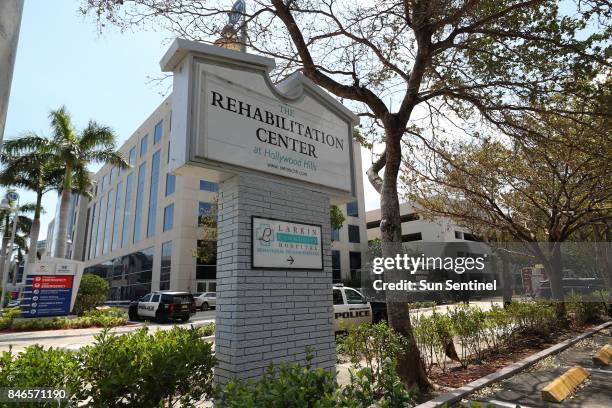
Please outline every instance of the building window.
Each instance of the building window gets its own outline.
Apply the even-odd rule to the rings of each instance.
[[[174,204],[172,204],[164,208],[163,230],[164,232],[172,229],[173,227]]]
[[[352,281],[361,280],[361,270],[362,266],[361,261],[361,252],[349,252],[350,275]]]
[[[139,167],[136,191],[136,200],[134,222],[133,242],[135,243],[138,242],[141,238],[142,212],[143,201],[144,189],[146,170],[146,163],[142,163]]]
[[[147,238],[152,237],[155,233],[155,229],[157,222],[157,191],[159,184],[159,160],[160,150],[157,150],[153,156],[153,162],[151,165],[151,185],[149,191],[149,212],[147,218]]]
[[[405,234],[401,236],[402,242],[409,242],[422,240],[422,235],[419,231],[418,233]]]
[[[91,259],[92,255],[92,246],[94,249],[94,253],[95,251],[95,243],[93,243],[97,233],[97,226],[96,221],[97,223],[96,212],[96,207],[97,203],[94,203],[92,208],[92,212],[91,227],[89,239],[89,245],[87,257],[89,259]]]
[[[104,228],[104,224],[101,224],[101,219],[102,215],[106,212],[106,197],[102,196],[100,200],[98,209],[97,232],[95,255],[95,257],[99,257],[102,251],[103,238]]]
[[[117,183],[117,191],[115,199],[115,204],[113,218],[113,230],[112,235],[111,250],[113,251],[117,249],[119,245],[119,234],[120,218],[121,218],[119,213],[121,202],[122,182]]]
[[[115,166],[111,169],[110,176],[110,182],[112,185],[112,181],[116,179],[117,177],[119,172],[119,168]]]
[[[359,226],[353,225],[348,225],[348,229],[349,241],[351,243],[360,243],[360,237]]]
[[[141,139],[140,144],[140,157],[141,157],[146,154],[148,147],[148,135],[146,135]]]
[[[212,240],[197,240],[196,267],[196,280],[211,280],[216,279],[217,242]]]
[[[149,199],[148,217],[147,224],[147,237],[150,237],[154,235],[156,230],[156,226],[157,216],[156,216],[158,196],[159,173],[160,165],[160,149],[153,155],[152,162],[151,179]]]
[[[170,290],[171,265],[172,245],[172,241],[167,241],[162,244],[161,258],[160,281],[160,290]]]
[[[477,236],[471,233],[464,232],[466,233],[463,234],[465,240],[478,242],[481,241]]]
[[[161,140],[163,131],[163,120],[162,120],[155,125],[154,132],[154,145],[156,145]]]
[[[134,165],[136,161],[136,147],[132,147],[129,151],[128,161],[130,165]]]
[[[131,197],[133,173],[130,173],[127,177],[126,181],[125,200],[123,216],[123,223],[122,232],[121,247],[124,248],[128,246],[129,240],[129,232],[128,228],[130,220],[131,214]]]
[[[200,190],[204,191],[217,192],[218,192],[218,183],[216,183],[204,180],[200,180]]]
[[[340,251],[336,250],[332,250],[332,272],[333,282],[336,283],[341,282],[341,264]]]
[[[340,241],[340,229],[332,229],[331,234],[331,240],[334,241]]]
[[[114,209],[112,196],[113,190],[109,190],[108,194],[106,211],[105,220],[104,234],[103,239],[103,254],[108,253],[110,248],[111,236],[111,220],[112,210]]]
[[[213,205],[212,203],[204,202],[199,202],[198,215],[198,225],[200,226],[204,225],[205,217],[211,213],[211,208],[212,210]]]
[[[348,216],[357,217],[358,217],[358,203],[357,201],[353,201],[353,202],[348,203],[346,207],[347,213]]]
[[[92,273],[106,279],[109,283],[110,288],[108,296],[108,300],[132,300],[143,296],[151,291],[152,270],[153,262],[154,248],[150,247],[145,249],[86,268],[84,273]]]
[[[166,177],[165,192],[165,196],[169,196],[171,194],[175,192],[176,176],[169,173],[167,173]]]

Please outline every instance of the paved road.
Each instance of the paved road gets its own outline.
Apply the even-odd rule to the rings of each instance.
[[[19,352],[29,345],[36,344],[52,347],[78,348],[82,346],[90,344],[94,342],[94,336],[103,330],[99,328],[90,328],[86,329],[52,330],[0,334],[0,351],[7,351],[11,345],[14,352]],[[154,330],[169,330],[175,325],[188,328],[192,325],[197,326],[206,324],[215,320],[215,310],[197,312],[187,323],[167,324],[163,324],[152,322],[132,322],[128,325],[114,328],[110,330],[117,333],[126,333],[137,329],[145,325]]]
[[[532,367],[514,376],[493,385],[472,395],[469,399],[483,402],[482,406],[487,406],[490,402],[494,407],[513,408],[519,405],[523,408],[549,407],[553,406],[589,408],[595,408],[612,407],[612,367],[595,367],[592,361],[592,356],[594,352],[606,344],[612,344],[612,327],[609,327],[592,336],[579,342],[575,345],[560,353],[546,358],[537,363]],[[590,377],[575,393],[559,404],[555,404],[541,400],[541,391],[548,383],[571,367],[580,365],[589,371]]]

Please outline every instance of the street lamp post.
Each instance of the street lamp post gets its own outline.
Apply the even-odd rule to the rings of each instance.
[[[5,262],[2,279],[2,288],[0,300],[0,312],[4,310],[4,301],[6,293],[6,289],[7,281],[10,265],[10,256],[14,243],[16,232],[18,219],[19,207],[19,195],[14,192],[8,192],[7,197],[0,202],[0,209],[10,209],[9,199],[12,201],[16,201],[17,203],[14,216],[10,242],[6,250],[4,262]]]

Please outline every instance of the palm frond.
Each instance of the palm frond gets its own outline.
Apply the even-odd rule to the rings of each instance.
[[[51,125],[53,130],[53,137],[55,141],[59,143],[66,142],[70,142],[74,141],[75,137],[75,130],[72,121],[71,117],[65,106],[61,106],[59,109],[53,110],[49,113],[49,117],[51,121]]]
[[[50,142],[47,138],[39,136],[34,133],[26,133],[17,138],[5,140],[2,146],[2,162],[7,157],[19,155],[30,152],[47,150],[50,146]]]
[[[101,150],[95,150],[88,153],[88,160],[101,163],[108,163],[123,169],[127,169],[131,167],[123,154],[113,149],[105,149]]]
[[[86,127],[82,132],[79,145],[80,145],[81,150],[85,152],[100,148],[116,150],[116,135],[110,127],[101,125],[91,119]]]

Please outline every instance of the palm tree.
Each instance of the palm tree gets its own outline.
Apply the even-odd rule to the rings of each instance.
[[[120,168],[130,168],[123,155],[116,151],[116,137],[114,133],[109,127],[100,125],[94,121],[90,121],[85,129],[79,133],[75,129],[70,115],[64,105],[56,110],[52,110],[49,115],[53,136],[50,140],[33,135],[18,139],[19,143],[14,146],[14,153],[23,154],[38,152],[44,152],[52,155],[54,161],[62,166],[64,173],[59,187],[61,191],[59,220],[55,220],[59,238],[54,250],[54,257],[65,257],[65,252],[67,237],[67,229],[70,195],[74,191],[80,194],[89,195],[92,185],[90,174],[87,170],[87,164],[94,163],[111,164]]]
[[[16,202],[9,202],[11,209],[0,209],[0,232],[3,236],[2,243],[0,250],[1,255],[10,257],[13,252],[14,248],[12,248],[7,255],[7,248],[9,244],[12,227],[11,216],[15,211]],[[35,208],[34,204],[29,203],[20,206],[17,210],[18,221],[17,222],[17,233],[15,239],[15,245],[20,246],[25,244],[25,240],[23,237],[28,235],[30,232],[32,220],[24,214],[34,212]],[[4,273],[4,269],[6,258],[2,258],[2,262],[0,262],[0,282],[2,282],[2,277]]]
[[[64,170],[50,152],[51,141],[33,134],[29,134],[19,139],[5,141],[3,152],[0,158],[4,166],[0,171],[0,185],[19,187],[27,189],[36,193],[36,202],[30,235],[28,255],[25,274],[36,260],[37,244],[40,228],[40,218],[42,211],[42,199],[44,194],[50,190],[59,189],[61,183]],[[45,148],[38,151],[28,152],[20,154],[24,139],[35,137],[45,144]]]

